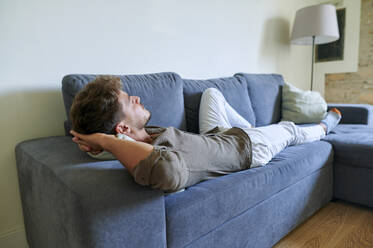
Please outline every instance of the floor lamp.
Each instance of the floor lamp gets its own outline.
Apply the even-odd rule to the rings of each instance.
[[[318,5],[310,6],[297,10],[291,36],[291,43],[299,45],[312,45],[312,56],[311,79],[311,92],[313,89],[313,73],[315,48],[315,44],[322,44],[329,43],[335,41],[339,39],[339,32],[337,19],[336,10],[335,6],[328,4],[322,4]]]

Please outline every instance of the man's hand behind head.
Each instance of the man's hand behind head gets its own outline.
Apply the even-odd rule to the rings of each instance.
[[[78,145],[80,150],[84,152],[89,152],[94,155],[96,155],[102,152],[102,150],[95,151],[90,147],[86,145],[85,145],[78,143],[82,140],[78,139],[80,138],[74,137],[73,140]]]
[[[90,152],[93,154],[97,154],[103,151],[103,144],[102,146],[105,137],[110,135],[108,135],[102,133],[98,133],[86,135],[78,133],[72,130],[69,132],[74,136],[72,139],[79,147],[82,151],[86,152]]]

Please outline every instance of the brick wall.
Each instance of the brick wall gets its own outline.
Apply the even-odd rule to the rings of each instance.
[[[358,71],[354,73],[349,73],[327,74],[325,81],[325,98],[327,102],[350,103],[364,103],[373,104],[373,0],[361,0],[361,16],[360,33],[359,56],[359,62]]]

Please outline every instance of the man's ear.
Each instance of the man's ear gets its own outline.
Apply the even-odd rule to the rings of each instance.
[[[131,131],[130,127],[125,124],[126,123],[120,122],[117,125],[116,123],[115,129],[117,134],[124,134],[128,135]]]

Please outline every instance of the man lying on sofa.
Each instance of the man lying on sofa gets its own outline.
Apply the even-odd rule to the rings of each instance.
[[[195,184],[201,181],[238,171],[265,165],[277,154],[288,146],[320,140],[338,124],[341,118],[340,112],[336,109],[329,111],[321,123],[306,127],[300,127],[291,122],[283,122],[267,126],[255,128],[235,111],[227,102],[219,90],[212,88],[207,89],[202,95],[199,114],[200,135],[185,132],[172,127],[165,128],[159,127],[145,127],[152,114],[141,104],[139,97],[129,95],[122,90],[122,84],[119,78],[110,76],[101,76],[86,85],[84,89],[76,95],[70,113],[73,126],[73,141],[77,143],[82,151],[98,154],[104,151],[111,153],[127,168],[137,183],[166,191],[173,192]],[[120,139],[118,135],[126,135],[134,140]]]

